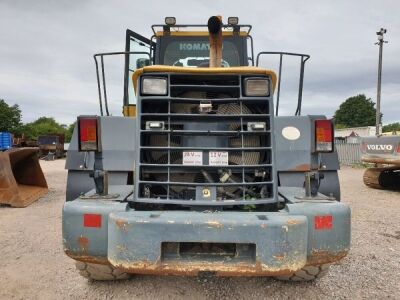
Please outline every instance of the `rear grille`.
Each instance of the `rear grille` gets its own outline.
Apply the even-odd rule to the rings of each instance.
[[[244,97],[242,91],[243,75],[197,75],[155,74],[154,75],[168,77],[168,96],[140,96],[137,105],[138,136],[139,146],[136,169],[136,201],[140,202],[197,205],[239,205],[269,203],[276,202],[274,176],[271,128],[272,124],[270,114],[273,110],[271,98],[253,97]]]

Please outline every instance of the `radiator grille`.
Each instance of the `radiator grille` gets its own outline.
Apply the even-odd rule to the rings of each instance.
[[[168,78],[168,96],[139,96],[137,107],[138,137],[139,147],[136,168],[135,202],[186,204],[191,205],[240,205],[276,202],[274,181],[272,121],[270,114],[272,107],[272,98],[264,97],[244,97],[242,91],[243,75],[199,75],[153,74]]]

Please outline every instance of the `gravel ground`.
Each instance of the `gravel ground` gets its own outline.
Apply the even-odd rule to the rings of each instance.
[[[343,200],[352,207],[352,248],[349,256],[337,265],[332,266],[328,276],[311,283],[286,283],[267,278],[213,278],[205,279],[178,277],[136,276],[131,280],[120,282],[90,282],[79,276],[75,269],[73,261],[63,254],[61,239],[61,211],[64,200],[66,177],[64,169],[64,161],[41,162],[50,188],[48,195],[27,208],[19,209],[0,206],[0,299],[7,299],[76,299],[80,298],[103,299],[113,298],[118,299],[132,298],[141,299],[224,299],[265,298],[294,299],[349,298],[353,299],[370,298],[400,299],[400,212],[400,193],[368,189],[362,185],[362,169],[345,168],[340,172]]]

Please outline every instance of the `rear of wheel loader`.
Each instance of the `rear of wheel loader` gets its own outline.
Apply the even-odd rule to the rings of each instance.
[[[77,261],[77,268],[82,276],[94,280],[111,280],[129,278],[130,274],[176,275],[197,276],[205,274],[219,276],[272,276],[281,280],[312,280],[325,275],[330,265],[342,259],[349,252],[351,219],[349,206],[340,202],[340,192],[337,174],[338,162],[334,147],[333,123],[324,116],[301,116],[302,86],[305,61],[310,57],[304,54],[276,52],[261,52],[256,59],[247,55],[250,25],[238,25],[238,18],[231,17],[225,25],[220,17],[212,16],[206,25],[176,25],[173,17],[167,17],[164,25],[152,25],[155,42],[128,30],[126,52],[95,54],[101,116],[79,116],[68,151],[66,166],[68,170],[67,198],[63,208],[63,241],[65,253]],[[301,68],[296,116],[274,116],[274,87],[280,85],[275,72],[258,67],[260,54],[287,55],[300,57]],[[110,116],[108,110],[103,57],[118,54],[125,55],[124,117]],[[96,57],[100,57],[102,77],[99,73]],[[199,27],[199,31],[186,31],[186,27]],[[151,53],[142,52],[146,43]],[[275,111],[278,115],[279,95]],[[103,115],[103,100],[107,116]]]
[[[37,148],[20,148],[18,149],[12,149],[4,152],[0,152],[0,204],[6,204],[15,207],[26,207],[46,194],[48,190],[47,183],[38,161]]]

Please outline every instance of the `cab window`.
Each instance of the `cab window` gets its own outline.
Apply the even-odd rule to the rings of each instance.
[[[208,66],[209,60],[209,53],[210,45],[209,47],[208,37],[200,37],[196,38],[190,37],[166,37],[162,39],[161,44],[160,63],[164,65],[191,67],[197,67]],[[242,65],[241,63],[243,55],[240,50],[242,46],[241,44],[242,40],[241,38],[223,38],[222,63],[222,67],[233,67]]]

